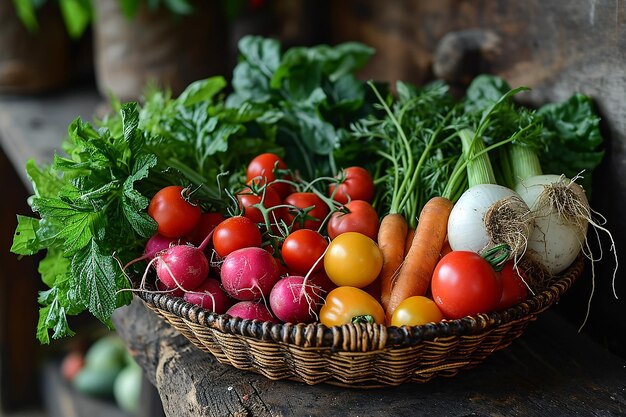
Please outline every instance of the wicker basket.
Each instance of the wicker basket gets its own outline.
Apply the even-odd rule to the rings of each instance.
[[[551,285],[520,304],[503,311],[412,327],[387,327],[383,325],[351,324],[329,328],[321,324],[278,324],[248,320],[212,313],[202,308],[166,294],[143,291],[137,293],[147,306],[161,316],[199,348],[215,356],[218,361],[245,370],[255,372],[273,380],[288,379],[310,384],[327,383],[346,386],[369,387],[392,386],[408,382],[426,382],[437,376],[453,377],[462,369],[470,368],[480,363],[493,352],[504,348],[522,334],[529,322],[536,319],[538,314],[550,307],[566,291],[580,275],[585,264],[580,256],[575,263]]]

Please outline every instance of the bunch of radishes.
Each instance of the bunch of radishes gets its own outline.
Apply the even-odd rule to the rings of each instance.
[[[250,163],[247,170],[247,185],[231,195],[238,208],[228,216],[215,212],[203,212],[190,189],[174,185],[163,188],[154,195],[148,208],[149,215],[157,222],[159,232],[147,242],[142,260],[149,260],[142,282],[142,288],[152,268],[156,273],[156,290],[172,294],[214,312],[243,318],[295,323],[316,321],[326,293],[336,286],[325,273],[324,258],[331,238],[346,232],[356,232],[363,241],[370,242],[369,249],[378,251],[375,241],[379,222],[376,212],[369,202],[374,194],[373,180],[363,168],[351,167],[335,179],[322,179],[328,183],[321,187],[293,180],[281,159],[273,154],[261,154]],[[371,270],[372,279],[376,278],[378,270]],[[327,188],[323,194],[319,188]]]

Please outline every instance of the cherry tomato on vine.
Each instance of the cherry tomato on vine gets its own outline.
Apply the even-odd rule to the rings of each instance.
[[[477,253],[469,251],[452,251],[443,257],[437,265],[434,271],[431,284],[432,295],[435,302],[446,318],[455,319],[480,313],[487,313],[496,309],[502,294],[502,283],[500,277],[486,260]]]
[[[230,253],[238,249],[249,247],[261,247],[262,239],[261,233],[256,223],[246,217],[240,216],[234,216],[226,219],[217,225],[213,233],[212,240],[214,249],[220,257],[225,257]]]
[[[286,164],[278,155],[271,153],[264,153],[255,157],[248,165],[246,173],[247,181],[257,180],[261,180],[262,184],[269,184],[269,186],[275,189],[282,199],[291,192],[291,185],[283,182],[273,182],[278,178],[282,178],[281,176],[276,174],[276,169],[283,170],[288,169]],[[283,179],[291,180],[290,176],[286,175]]]
[[[265,187],[265,189],[259,192],[259,195],[255,195],[248,186],[236,194],[236,196],[240,206],[244,211],[243,215],[256,223],[264,223],[263,215],[259,209],[259,208],[253,206],[262,202],[265,208],[274,207],[281,204],[281,199],[278,193],[272,187]],[[271,216],[270,217],[270,221],[272,221]]]
[[[369,202],[362,200],[352,200],[339,210],[333,213],[330,218],[327,227],[329,237],[333,239],[342,233],[349,232],[358,232],[367,236],[376,241],[379,227],[379,218],[376,211]]]
[[[288,208],[283,214],[285,222],[290,226],[296,220],[293,227],[294,231],[301,228],[308,229],[317,230],[330,212],[328,205],[318,196],[312,192],[295,192],[286,197],[282,203],[295,207],[295,209]],[[302,217],[300,210],[311,208],[306,214],[306,218]],[[304,219],[304,224],[302,225],[301,219]]]
[[[320,310],[320,322],[328,327],[337,326],[354,322],[366,322],[371,323],[384,324],[385,318],[385,314],[381,305],[377,300],[367,293],[359,288],[348,286],[340,286],[329,292],[325,299],[325,303]]]
[[[511,260],[506,262],[503,268],[499,273],[501,278],[503,290],[502,291],[502,295],[497,307],[497,310],[502,310],[517,304],[527,299],[528,291],[526,284],[526,277],[524,273],[521,269],[515,267],[514,262]]]
[[[392,315],[391,322],[391,326],[403,326],[401,325],[414,326],[421,325],[432,322],[438,322],[443,319],[443,315],[437,305],[432,299],[422,296],[413,296],[402,301],[394,311]]]
[[[199,206],[188,202],[188,190],[180,186],[167,186],[158,191],[152,198],[148,207],[148,214],[157,222],[159,234],[171,238],[182,237],[188,234],[195,228],[199,221],[201,216],[201,210]]]
[[[371,202],[374,196],[375,190],[374,183],[371,176],[367,170],[361,167],[355,166],[343,169],[344,180],[340,183],[336,185],[334,183],[329,186],[329,195],[333,195],[336,187],[337,190],[332,198],[337,201],[343,204],[347,203],[350,200],[362,200]]]
[[[294,272],[300,274],[305,275],[315,266],[314,270],[317,271],[323,267],[323,262],[320,260],[329,244],[322,235],[316,231],[307,229],[301,229],[293,232],[285,239],[282,245],[281,252],[283,260],[289,269]]]
[[[333,239],[329,245],[324,258],[324,268],[329,278],[338,286],[351,286],[359,288],[364,288],[373,282],[377,277],[382,267],[383,260],[381,251],[376,243],[370,238],[360,233],[354,232],[346,232]]]

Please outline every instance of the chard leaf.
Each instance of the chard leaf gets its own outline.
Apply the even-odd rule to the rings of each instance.
[[[279,45],[273,41],[268,42],[258,37],[245,37],[240,43],[241,59],[234,72],[233,83],[234,93],[229,96],[226,102],[228,107],[233,108],[252,103],[265,109],[275,109],[271,116],[280,116],[274,123],[277,127],[279,144],[286,149],[287,165],[299,167],[304,179],[311,180],[317,175],[333,175],[337,172],[334,156],[338,146],[341,129],[345,129],[362,116],[366,107],[363,83],[356,79],[354,72],[363,67],[373,53],[373,49],[358,43],[348,43],[335,46],[321,45],[310,47],[296,47],[288,49],[281,58]],[[348,163],[357,163],[346,158],[352,153],[340,153],[341,158]],[[265,118],[258,118],[262,124]]]
[[[537,114],[543,122],[543,138],[546,148],[541,154],[542,168],[545,173],[564,174],[570,179],[582,173],[582,178],[578,181],[590,195],[591,190],[593,170],[603,161],[604,151],[600,149],[603,139],[601,135],[599,125],[600,121],[590,97],[580,94],[575,94],[564,102],[547,104],[538,110]]]
[[[271,86],[278,89],[284,79],[293,79],[301,80],[307,69],[312,70],[313,76],[317,70],[332,82],[336,82],[341,78],[362,68],[373,54],[373,49],[362,44],[354,42],[348,42],[333,47],[326,45],[320,45],[312,47],[292,47],[284,55],[279,66],[272,77]]]
[[[320,119],[314,110],[310,109],[298,109],[295,113],[295,117],[298,121],[300,129],[300,134],[307,149],[320,155],[328,155],[332,152],[337,142],[337,136],[334,128],[331,124]]]
[[[496,76],[483,74],[474,78],[466,91],[464,103],[465,111],[471,113],[482,111],[500,100],[511,89],[507,82],[501,78]]]
[[[251,100],[257,102],[267,102],[271,100],[274,94],[270,85],[270,80],[280,63],[281,56],[280,45],[278,41],[257,36],[245,36],[239,41],[240,61],[233,71],[232,85],[235,92],[236,101],[240,103],[247,100]]]
[[[328,95],[332,102],[331,111],[335,112],[339,111],[343,113],[357,112],[361,110],[365,95],[363,84],[353,76],[344,76],[337,80],[328,90]]]
[[[193,82],[184,90],[178,98],[177,101],[184,106],[190,106],[202,102],[212,102],[215,95],[227,86],[226,80],[222,76],[217,76],[206,79]]]
[[[325,70],[328,74],[330,80],[334,82],[347,75],[352,74],[364,67],[374,53],[374,49],[361,43],[353,42],[346,42],[333,48],[332,52],[333,54],[332,59],[328,59],[328,62],[325,66]]]

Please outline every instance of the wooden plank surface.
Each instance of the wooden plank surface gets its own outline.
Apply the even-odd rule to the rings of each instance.
[[[27,160],[32,159],[40,163],[50,162],[55,152],[60,151],[61,142],[67,135],[67,129],[69,125],[76,117],[80,117],[87,121],[91,121],[104,102],[101,97],[93,88],[85,87],[75,87],[57,93],[34,96],[0,96],[0,144],[11,162],[15,171],[30,192],[31,186],[24,169]]]
[[[117,310],[113,316],[118,332],[126,341],[133,355],[160,392],[166,414],[172,416],[286,416],[293,415],[322,416],[336,415],[347,416],[469,415],[482,416],[617,416],[626,414],[626,362],[578,333],[575,328],[553,312],[544,313],[536,322],[531,323],[526,333],[505,350],[495,353],[476,368],[460,372],[456,377],[435,379],[425,384],[408,384],[398,387],[368,390],[344,388],[323,384],[313,386],[287,381],[271,381],[261,376],[218,363],[210,354],[200,351],[154,313],[146,308],[142,301],[135,299],[131,305]]]

